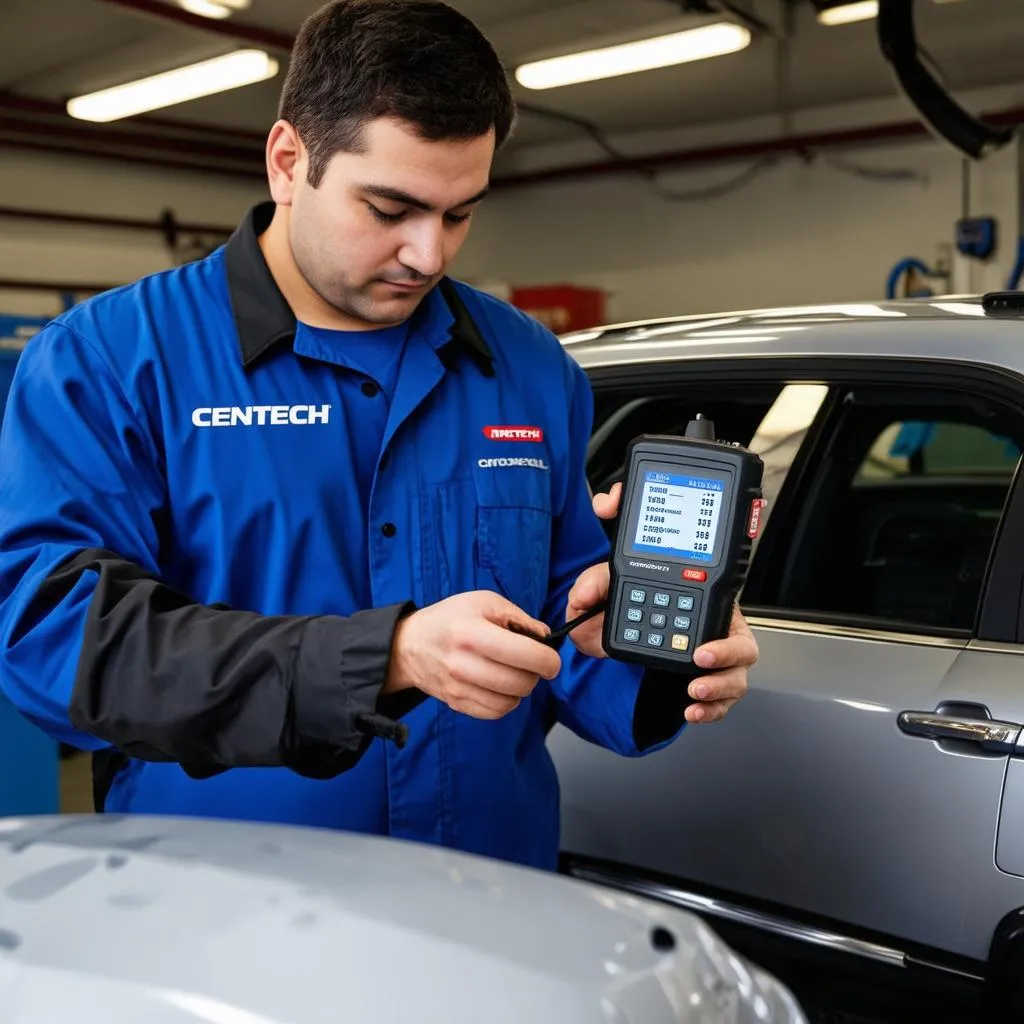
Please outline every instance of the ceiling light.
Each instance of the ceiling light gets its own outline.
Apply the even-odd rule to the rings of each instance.
[[[841,25],[873,19],[878,16],[878,0],[813,0],[818,8],[817,19],[821,25],[832,26]],[[931,0],[938,5],[959,2],[961,0]],[[228,2],[228,0],[218,0],[218,2]]]
[[[537,90],[553,88],[665,67],[736,52],[750,45],[751,33],[746,27],[730,23],[721,23],[610,47],[569,54],[522,65],[515,72],[516,79],[524,87]]]
[[[188,12],[199,16],[216,19],[225,19],[231,16],[232,12],[231,8],[213,0],[178,0],[181,7]]]
[[[868,20],[877,17],[878,11],[878,0],[856,0],[856,2],[843,3],[831,6],[819,11],[816,17],[820,24],[827,26],[836,26]]]
[[[71,99],[67,104],[67,111],[72,117],[95,122],[108,122],[262,81],[273,77],[278,72],[278,63],[266,53],[256,50],[240,50],[226,55]]]

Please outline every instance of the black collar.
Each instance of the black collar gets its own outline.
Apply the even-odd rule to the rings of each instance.
[[[275,208],[273,201],[253,205],[226,244],[225,254],[229,293],[238,335],[243,365],[248,366],[279,343],[293,341],[296,329],[296,318],[277,285],[265,261],[258,239],[270,224]],[[437,286],[454,318],[450,334],[451,340],[439,351],[445,363],[451,369],[450,355],[453,348],[465,351],[486,374],[493,375],[493,353],[449,278],[444,277]]]

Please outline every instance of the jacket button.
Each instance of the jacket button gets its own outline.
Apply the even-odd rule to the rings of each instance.
[[[368,397],[374,397],[379,393],[380,389],[376,383],[370,381],[366,381],[361,386],[362,393]]]
[[[388,522],[382,525],[382,532],[384,536],[389,538],[395,536],[397,529],[393,523]]]

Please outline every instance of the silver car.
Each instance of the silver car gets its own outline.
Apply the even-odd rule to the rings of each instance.
[[[940,1020],[1021,1019],[1024,987],[1024,489],[1020,472],[1024,435],[1024,295],[768,310],[647,322],[578,333],[562,339],[595,385],[596,417],[589,462],[590,485],[603,490],[622,474],[625,445],[638,433],[679,433],[698,411],[715,421],[718,437],[748,445],[764,458],[767,507],[741,603],[761,647],[749,694],[720,725],[693,728],[668,750],[627,762],[556,728],[549,738],[562,786],[565,870],[699,912],[734,944],[789,982],[809,1015],[839,1009],[859,1021],[907,1020],[923,1008]]]
[[[766,973],[737,956],[695,915],[591,884],[414,843],[305,828],[199,819],[101,815],[0,819],[0,1023],[201,1024],[525,1024],[807,1024],[792,996]]]

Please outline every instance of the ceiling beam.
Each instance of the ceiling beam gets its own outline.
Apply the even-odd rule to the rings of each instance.
[[[164,152],[183,156],[190,142],[169,136],[134,131],[100,130],[82,125],[69,119],[65,122],[48,122],[42,125],[36,120],[0,113],[0,134],[10,133],[30,137],[40,136],[76,141],[91,146],[110,146],[129,150],[135,148]],[[241,162],[245,165],[252,163],[262,167],[264,156],[263,150],[258,148],[216,144],[206,141],[196,155],[217,160]]]
[[[78,226],[165,233],[171,228],[178,232],[192,234],[230,235],[235,229],[235,225],[219,225],[203,223],[181,222],[172,219],[149,219],[55,211],[17,207],[0,206],[0,218],[27,220],[37,222],[66,224]]]
[[[789,154],[798,155],[812,154],[823,149],[854,148],[903,141],[917,141],[936,138],[923,122],[913,120],[878,124],[861,128],[797,135],[786,134],[774,138],[734,144],[672,151],[579,164],[574,164],[497,176],[492,182],[492,189],[519,187],[569,180],[579,180],[606,176],[610,174],[637,173],[757,159],[765,156]],[[1024,106],[981,115],[983,120],[992,125],[1009,126],[1024,124]]]
[[[934,140],[934,136],[920,121],[879,123],[873,126],[799,135],[784,135],[773,138],[721,146],[671,151],[611,160],[558,166],[541,170],[497,175],[491,183],[494,191],[571,180],[584,180],[620,174],[711,165],[757,159],[764,156],[789,154],[803,156],[824,150],[862,148],[890,143]],[[238,158],[239,150],[185,149],[180,145],[172,152],[168,152],[168,139],[126,132],[115,149],[92,146],[86,134],[60,141],[50,125],[21,122],[20,131],[0,138],[8,146],[146,164],[159,167],[265,180],[266,172],[262,152],[252,151],[251,166],[228,166],[224,163],[204,162],[204,156],[217,154],[221,159]],[[1007,126],[1024,124],[1024,106],[982,114],[987,123]],[[157,149],[149,148],[154,141]]]
[[[236,178],[266,181],[266,171],[262,165],[248,169],[202,162],[186,158],[177,158],[163,154],[159,155],[142,151],[129,152],[60,143],[44,132],[34,137],[16,136],[4,137],[0,134],[0,142],[8,148],[61,154],[65,156],[77,156],[114,162],[149,166],[165,170],[184,170],[206,175],[212,174]]]
[[[188,28],[288,53],[294,42],[294,36],[263,27],[250,25],[230,19],[223,22],[196,15],[176,6],[156,0],[96,0],[102,3],[128,11]]]
[[[265,134],[240,129],[172,119],[147,115],[138,115],[122,123],[128,126],[139,126],[185,133],[194,135],[213,136],[223,139],[228,138],[250,142],[262,149],[266,141]],[[45,115],[63,119],[68,117],[64,104],[8,92],[0,91],[0,111],[12,111]],[[81,126],[89,123],[75,120],[74,124]]]

